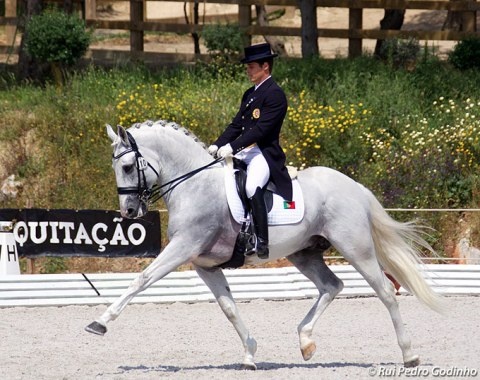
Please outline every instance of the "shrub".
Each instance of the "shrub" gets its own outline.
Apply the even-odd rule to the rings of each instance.
[[[399,68],[411,69],[412,67],[417,61],[420,51],[420,46],[418,40],[414,38],[402,39],[392,38],[384,41],[381,47],[379,55],[382,59],[392,64],[394,67]]]
[[[32,17],[28,22],[26,26],[25,47],[28,54],[33,58],[44,63],[53,63],[67,65],[73,65],[80,58],[84,55],[90,43],[90,34],[86,29],[84,22],[75,15],[69,15],[56,9],[48,9],[40,14]]]
[[[226,56],[233,56],[238,57],[242,50],[243,44],[242,34],[238,25],[228,24],[211,24],[204,27],[201,34],[202,38],[205,40],[205,44],[209,53],[214,55],[218,54]]]
[[[462,70],[471,69],[473,68],[480,69],[480,38],[476,37],[469,37],[458,42],[454,47],[450,53],[448,57],[449,62],[456,68]]]

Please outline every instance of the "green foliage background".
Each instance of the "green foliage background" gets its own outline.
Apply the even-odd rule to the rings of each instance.
[[[289,111],[284,125],[282,141],[289,163],[300,168],[316,165],[332,166],[371,188],[386,207],[403,207],[412,208],[478,207],[479,187],[480,72],[476,70],[458,71],[449,64],[429,57],[420,60],[413,71],[398,69],[369,57],[353,60],[339,59],[277,60],[273,75],[289,97]],[[23,207],[93,209],[118,209],[115,181],[111,167],[111,147],[105,132],[105,123],[129,125],[137,121],[163,119],[175,121],[191,130],[207,144],[214,140],[236,113],[243,91],[250,86],[240,65],[198,64],[192,67],[153,71],[138,66],[119,67],[109,70],[90,67],[84,71],[71,74],[63,88],[48,84],[42,87],[26,84],[18,85],[5,74],[0,77],[0,134],[2,164],[8,174],[15,174],[24,184],[19,198],[2,200],[1,207]],[[440,231],[444,225],[455,226],[459,215],[417,214]],[[442,251],[451,236],[434,234],[438,250]],[[400,219],[410,219],[414,216],[399,213],[393,215]]]
[[[90,43],[90,34],[86,29],[85,22],[75,15],[70,15],[64,12],[52,8],[32,17],[27,23],[26,28],[25,48],[29,55],[41,62],[48,63],[58,63],[67,65],[71,65],[84,55]]]

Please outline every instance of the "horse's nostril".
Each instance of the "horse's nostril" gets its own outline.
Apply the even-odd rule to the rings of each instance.
[[[127,211],[128,216],[132,216],[134,214],[135,210],[134,208],[128,208]]]

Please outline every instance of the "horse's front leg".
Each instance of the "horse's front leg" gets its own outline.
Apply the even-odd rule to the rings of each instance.
[[[118,298],[115,302],[111,304],[101,317],[87,326],[85,330],[92,333],[100,335],[104,335],[107,331],[106,326],[108,322],[115,320],[135,295],[146,289],[151,285],[171,272],[181,265],[184,264],[192,259],[191,246],[185,243],[179,243],[175,241],[171,241],[157,258],[142,272],[131,283],[125,293]]]
[[[254,358],[257,348],[256,340],[251,336],[247,328],[240,317],[236,304],[230,290],[226,279],[221,269],[219,268],[204,268],[195,266],[196,271],[212,292],[222,310],[234,327],[239,335],[245,350],[245,355],[243,363],[243,369],[257,370],[254,362]]]

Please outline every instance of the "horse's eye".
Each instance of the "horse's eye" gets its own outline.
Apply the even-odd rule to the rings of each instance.
[[[134,166],[132,165],[127,165],[123,166],[123,169],[126,174],[130,174],[133,170]]]

